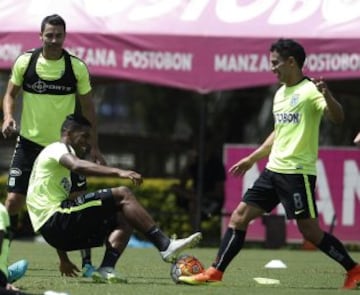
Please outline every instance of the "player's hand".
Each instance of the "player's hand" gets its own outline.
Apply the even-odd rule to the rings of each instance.
[[[311,79],[312,81],[315,85],[319,91],[320,92],[325,96],[326,96],[329,91],[326,83],[325,82],[321,76],[320,79]]]
[[[141,185],[143,181],[142,176],[138,173],[134,171],[128,170],[121,170],[120,175],[120,177],[125,178],[127,178],[131,180],[135,185]]]
[[[62,277],[64,275],[70,277],[76,277],[78,276],[78,272],[80,272],[80,271],[76,265],[71,262],[72,261],[66,260],[68,261],[60,261],[60,264],[59,269],[61,273]]]
[[[229,170],[229,173],[233,175],[234,176],[241,176],[245,174],[253,165],[253,161],[248,157],[245,157],[232,166]]]
[[[17,291],[19,291],[19,288],[18,288],[13,285],[9,283],[7,283],[6,286],[6,290]]]
[[[17,132],[16,130],[17,126],[16,121],[12,118],[7,118],[9,119],[5,119],[2,126],[2,133],[5,139],[11,136],[12,135]]]

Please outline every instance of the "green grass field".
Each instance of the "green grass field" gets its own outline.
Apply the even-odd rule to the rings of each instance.
[[[66,292],[72,295],[111,295],[115,294],[134,295],[141,295],[154,294],[158,295],[203,294],[223,294],[227,295],[252,294],[280,295],[284,294],[337,294],[345,292],[340,290],[344,277],[344,272],[341,267],[318,251],[245,249],[237,256],[226,272],[223,285],[215,287],[207,286],[195,286],[177,285],[173,283],[169,275],[170,265],[162,261],[158,253],[154,248],[146,249],[140,249],[128,248],[117,265],[117,270],[128,277],[129,283],[112,285],[104,284],[94,284],[91,280],[80,277],[76,278],[61,277],[58,268],[58,260],[54,249],[44,243],[14,241],[11,248],[10,257],[10,263],[22,258],[29,259],[29,268],[25,277],[14,284],[24,291],[34,294],[41,294],[46,290],[53,290]],[[216,248],[197,248],[186,251],[197,256],[207,267],[212,260],[216,252]],[[263,266],[272,259],[280,259],[287,265],[287,269],[267,269]],[[280,280],[280,285],[259,285],[252,279],[255,277],[266,277]],[[102,259],[103,248],[98,248],[93,251],[93,263],[97,263]],[[73,262],[80,264],[80,255],[77,251],[70,254]],[[360,252],[352,252],[353,257],[360,261]]]

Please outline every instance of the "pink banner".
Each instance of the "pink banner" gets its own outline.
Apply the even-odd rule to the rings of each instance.
[[[27,0],[0,0],[0,69],[9,70],[13,62],[20,53],[27,49],[40,46],[38,35],[42,18],[46,15],[58,13],[64,17],[67,23],[68,37],[66,43],[66,47],[85,60],[94,76],[133,80],[193,90],[203,93],[220,90],[269,85],[276,81],[269,68],[269,47],[272,42],[280,37],[294,38],[302,42],[308,53],[305,71],[309,76],[333,79],[358,78],[360,67],[360,37],[359,30],[360,2],[338,0],[328,1],[324,0],[304,1],[272,0],[265,1],[201,0],[148,1],[134,0],[115,1],[111,0],[94,1],[76,0],[53,1]]]
[[[334,234],[343,241],[348,242],[360,242],[360,150],[349,148],[326,148],[324,147],[320,149],[317,167],[318,172],[316,194],[320,225],[324,231],[329,231],[334,215],[336,215],[336,221],[334,229]],[[267,161],[266,159],[256,164],[242,177],[237,178],[229,175],[226,182],[226,197],[225,208],[226,212],[231,212],[237,205],[240,201],[247,188],[251,186],[263,169]],[[255,149],[255,147],[238,145],[226,145],[224,148],[224,163],[228,169],[241,158],[247,155]],[[265,228],[260,219],[255,221],[250,225],[247,236],[247,240],[264,240],[265,234]],[[302,241],[302,238],[298,230],[294,221],[286,221],[287,241]],[[284,215],[283,207],[280,205],[270,214]],[[228,222],[228,218],[224,218],[223,224],[224,228]]]

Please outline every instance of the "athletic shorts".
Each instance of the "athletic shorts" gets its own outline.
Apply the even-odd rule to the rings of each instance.
[[[77,197],[73,200],[64,200],[61,204],[61,209],[52,216],[39,230],[46,242],[55,248],[64,251],[70,251],[102,246],[108,236],[117,226],[116,217],[117,218],[115,201],[112,194],[111,189],[104,189],[98,191],[82,195]]]
[[[316,176],[312,175],[296,174],[285,174],[273,172],[265,168],[264,170],[251,188],[248,189],[243,198],[243,202],[254,205],[269,213],[280,203],[283,205],[286,213],[287,219],[299,219],[316,218],[318,215],[315,197],[315,190]]]
[[[0,272],[0,288],[6,288],[8,282],[6,281],[8,281],[6,276],[1,270]]]
[[[8,192],[18,193],[26,195],[27,191],[32,168],[35,161],[38,155],[44,147],[24,138],[24,137],[19,136],[16,144],[13,156],[11,162],[9,172],[7,187]],[[71,178],[72,184],[71,192],[85,191],[87,188],[87,182],[85,177],[81,175],[75,173],[71,173]]]

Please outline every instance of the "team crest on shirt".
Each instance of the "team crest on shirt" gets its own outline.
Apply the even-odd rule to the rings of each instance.
[[[68,178],[64,177],[61,181],[61,186],[68,192],[70,192],[71,184]]]
[[[299,100],[299,96],[301,95],[297,94],[294,94],[291,98],[290,102],[290,106],[294,106],[298,104]]]

